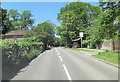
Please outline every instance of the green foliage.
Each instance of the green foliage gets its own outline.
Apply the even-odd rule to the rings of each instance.
[[[33,16],[30,10],[25,10],[27,11],[23,11],[21,15],[20,13],[20,20],[19,18],[20,22],[19,25],[24,29],[28,29],[28,27],[31,27],[33,25],[34,21],[34,19],[32,19]]]
[[[69,4],[67,4],[64,8],[63,6],[60,10],[60,14],[59,12],[58,15],[57,19],[60,21],[61,25],[61,26],[56,27],[57,35],[59,35],[65,38],[63,39],[66,39],[67,43],[70,44],[72,43],[72,40],[79,38],[79,32],[82,31],[84,32],[89,25],[90,27],[91,21],[93,18],[98,16],[98,15],[101,11],[101,9],[99,7],[90,5],[89,3],[77,2],[73,2]]]
[[[89,44],[90,46],[90,48],[97,48],[97,44],[99,49],[100,48],[102,41],[108,39],[119,39],[120,35],[119,34],[120,29],[119,28],[119,20],[120,16],[119,14],[120,6],[119,8],[120,1],[118,2],[100,2],[99,5],[101,7],[90,5],[89,3],[77,2],[73,2],[69,4],[68,4],[60,9],[60,13],[58,13],[58,17],[57,18],[60,22],[61,26],[57,26],[56,29],[57,35],[60,35],[63,41],[64,41],[68,44],[74,43],[71,41],[77,38],[79,38],[79,32],[82,31],[84,32],[84,36],[83,43],[84,45]],[[78,43],[80,44],[79,40]]]
[[[26,55],[28,59],[32,59],[34,56],[38,56],[41,52],[40,50],[35,49],[31,49]]]
[[[102,45],[100,44],[104,41],[102,40],[117,39],[118,39],[119,35],[118,36],[119,29],[118,22],[119,22],[118,18],[119,18],[118,12],[119,8],[118,7],[118,3],[116,2],[103,2],[99,3],[102,8],[102,9],[104,12],[99,13],[98,17],[94,18],[91,22],[91,24],[87,30],[86,33],[89,35],[85,38],[89,41],[88,43],[90,44],[90,48],[95,48],[95,46],[96,44],[100,46]]]
[[[36,42],[44,42],[45,36],[43,35],[36,35],[38,36],[34,37]]]
[[[77,48],[79,44],[77,43],[79,42],[74,42],[73,45],[74,48]]]
[[[43,42],[44,45],[44,49],[48,48],[47,47],[47,45],[53,45],[54,41],[55,33],[54,28],[55,30],[56,25],[49,20],[48,20],[43,23],[38,24],[36,28],[35,27],[35,32],[40,36],[36,36],[36,40],[38,40],[39,42],[39,40]]]
[[[31,11],[28,10],[24,11],[20,14],[18,11],[19,10],[10,9],[8,12],[6,9],[2,9],[1,13],[2,11],[2,30],[3,28],[2,33],[4,34],[12,30],[16,30],[21,29],[19,27],[21,26],[22,29],[28,29],[28,27],[32,27],[33,23],[34,23],[34,19],[30,18],[34,15],[31,14]]]
[[[60,38],[56,37],[55,36],[55,41],[53,45],[55,47],[61,46],[60,45]]]
[[[2,9],[1,14],[2,12],[2,19],[0,19],[0,21],[2,24],[2,34],[4,34],[12,30],[13,28],[11,21],[8,16],[7,12],[9,12],[5,9]],[[2,20],[2,21],[1,22],[1,20]]]
[[[103,17],[104,19],[100,21],[102,21],[104,22],[100,24],[103,26],[103,29],[106,29],[105,34],[105,35],[109,35],[104,37],[107,39],[111,39],[116,35],[118,35],[119,29],[119,25],[118,27],[119,23],[119,19],[120,17],[119,13],[120,9],[119,4],[120,6],[120,1],[116,2],[100,2],[99,4],[100,8],[101,6],[103,10],[106,14],[107,15]]]
[[[25,38],[29,37],[33,37],[37,35],[38,34],[34,31],[30,31],[26,33],[23,37]]]
[[[14,65],[14,64],[17,65],[21,64],[22,62],[31,60],[33,57],[38,55],[38,51],[39,51],[39,55],[43,50],[43,46],[42,48],[43,44],[40,42],[41,43],[35,42],[28,42],[27,39],[20,39],[16,40],[3,40],[2,43],[2,50],[3,54],[2,52],[3,58],[3,64],[9,64],[7,63]]]
[[[11,21],[13,28],[14,30],[17,25],[18,27],[19,17],[20,15],[17,10],[11,9],[8,11],[8,16]]]
[[[62,46],[66,46],[67,44],[67,40],[65,39],[66,37],[61,36],[59,39],[61,47]]]

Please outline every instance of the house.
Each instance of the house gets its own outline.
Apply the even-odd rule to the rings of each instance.
[[[11,31],[9,33],[5,34],[5,37],[3,38],[8,39],[12,39],[19,38],[23,38],[23,37],[26,33],[30,31],[31,30],[15,30]]]

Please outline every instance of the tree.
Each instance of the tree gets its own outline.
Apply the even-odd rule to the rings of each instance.
[[[106,11],[107,13],[106,17],[104,17],[104,21],[103,25],[104,23],[104,28],[106,28],[107,32],[106,32],[108,36],[108,38],[104,37],[107,39],[112,39],[114,37],[115,33],[115,32],[119,30],[117,26],[115,28],[114,22],[117,18],[118,17],[120,16],[119,14],[120,10],[120,1],[116,2],[99,2],[99,5],[105,13]]]
[[[88,30],[87,32],[88,34],[87,39],[86,37],[88,43],[90,44],[90,48],[100,48],[100,46],[103,40],[108,39],[106,40],[112,39],[113,39],[113,38],[116,34],[117,31],[118,33],[118,28],[117,24],[119,23],[114,24],[115,21],[118,21],[116,17],[119,17],[118,13],[119,9],[119,2],[99,2],[99,6],[102,8],[102,12],[97,16],[99,17],[94,18],[91,23],[91,24],[87,30]]]
[[[30,37],[34,37],[38,35],[37,34],[35,31],[31,31],[27,32],[24,36],[26,38]]]
[[[100,14],[96,19],[95,17],[93,21],[91,21],[91,27],[90,25],[87,29],[88,36],[86,38],[87,42],[90,46],[90,48],[94,48],[97,47],[95,48],[100,48],[100,45],[104,36],[106,36],[105,33],[106,35],[105,30],[104,28],[103,30],[103,24],[101,27],[102,22],[104,21],[104,17],[105,13],[100,13]],[[96,45],[97,45],[97,46],[96,47]]]
[[[60,38],[56,37],[55,36],[54,40],[55,38],[54,47],[56,47],[60,46]]]
[[[23,29],[28,29],[28,27],[31,27],[33,25],[34,21],[34,19],[32,19],[33,15],[32,15],[30,10],[25,10],[27,11],[23,11],[21,15],[20,13],[20,17],[19,21],[20,19],[19,26],[23,27],[21,28]]]
[[[12,27],[13,25],[12,30],[15,30],[17,28],[19,21],[19,15],[20,15],[17,10],[11,9],[8,11],[8,16],[12,23]]]
[[[49,20],[48,20],[43,23],[38,24],[36,28],[35,27],[35,31],[38,33],[36,34],[40,36],[37,36],[38,40],[39,38],[41,42],[42,41],[44,44],[44,49],[48,48],[47,47],[47,45],[53,45],[54,41],[55,33],[54,29],[56,25]]]
[[[113,26],[115,30],[115,34],[114,35],[118,38],[116,39],[120,39],[120,24],[119,26],[120,22],[120,15],[119,16],[118,15],[114,21],[114,22]],[[113,38],[114,38],[114,37],[113,36]]]
[[[1,9],[2,11],[2,34],[4,34],[12,30],[13,28],[12,23],[11,22],[13,21],[9,20],[9,18],[7,12],[7,10],[5,9]]]
[[[90,5],[89,3],[77,2],[73,2],[69,4],[64,7],[63,7],[60,9],[60,13],[58,13],[58,18],[57,18],[60,22],[61,26],[56,27],[57,33],[59,35],[66,38],[63,39],[67,39],[67,43],[70,45],[72,44],[72,40],[77,38],[79,37],[79,33],[80,31],[84,31],[85,32],[87,27],[91,25],[91,20],[92,22],[93,18],[97,17],[98,15],[101,11],[101,9],[99,7]]]

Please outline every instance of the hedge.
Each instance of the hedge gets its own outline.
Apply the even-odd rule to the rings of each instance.
[[[43,53],[44,48],[43,50],[43,43],[41,42],[29,42],[25,40],[27,39],[23,39],[19,40],[3,40],[2,43],[2,52],[3,64],[18,65],[24,62],[25,61],[31,61],[34,57],[38,56],[42,51]]]

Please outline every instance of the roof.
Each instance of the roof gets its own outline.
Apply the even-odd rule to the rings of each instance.
[[[4,35],[24,35],[31,30],[13,30],[15,31],[11,31],[8,33]]]

